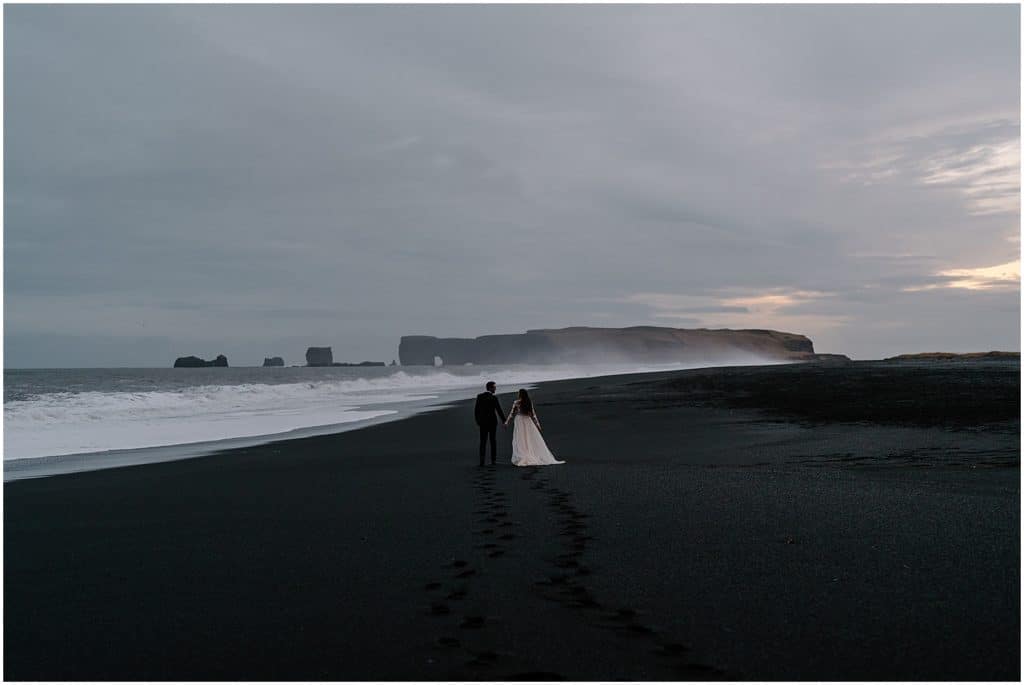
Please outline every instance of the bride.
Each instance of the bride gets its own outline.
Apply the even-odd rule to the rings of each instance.
[[[506,426],[514,421],[511,463],[516,466],[535,466],[561,464],[566,462],[557,460],[547,447],[540,431],[540,426],[536,413],[529,395],[525,389],[519,389],[518,398],[514,403],[505,424]]]

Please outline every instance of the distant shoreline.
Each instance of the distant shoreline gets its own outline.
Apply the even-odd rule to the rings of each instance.
[[[892,356],[869,359],[850,357],[851,362],[930,360],[974,360],[997,359],[1020,359],[1021,351],[987,351],[985,352],[928,352],[906,353]],[[201,368],[220,369],[224,368],[243,369],[265,368],[269,369],[296,368],[368,367],[377,368],[383,365],[388,368],[427,368],[431,365],[394,365],[382,362],[373,362],[343,363],[339,362],[328,366],[297,364],[281,366],[265,366],[261,364],[241,365],[233,365],[229,367],[182,367],[194,369]],[[5,366],[4,371],[35,371],[125,369],[123,370],[137,369],[144,370],[174,368],[166,364],[145,366],[93,366],[71,367],[29,367]],[[796,360],[787,363],[815,363]],[[502,364],[502,366],[515,366],[510,364]],[[529,364],[530,367],[538,364]]]
[[[1003,360],[1020,359],[1021,352],[999,351],[991,351],[987,352],[956,353],[942,352],[931,352],[903,354],[887,358],[883,361],[950,361]]]

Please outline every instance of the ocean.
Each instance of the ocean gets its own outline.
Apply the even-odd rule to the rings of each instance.
[[[4,481],[198,456],[231,447],[255,444],[277,439],[344,431],[401,417],[480,393],[486,381],[495,380],[503,404],[510,405],[514,390],[540,381],[685,368],[678,364],[654,366],[649,365],[402,367],[295,367],[48,369],[4,370]]]

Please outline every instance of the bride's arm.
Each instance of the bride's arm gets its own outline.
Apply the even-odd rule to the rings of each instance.
[[[538,430],[542,429],[541,428],[539,420],[537,416],[536,407],[535,405],[531,417],[533,421]]]
[[[512,407],[504,424],[507,427],[511,422],[515,416],[518,412],[519,408],[519,401],[517,400],[513,403]]]

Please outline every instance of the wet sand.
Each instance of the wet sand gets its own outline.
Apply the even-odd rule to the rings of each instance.
[[[1019,363],[862,363],[842,365],[795,365],[705,370],[544,383],[533,394],[550,448],[566,465],[521,470],[508,465],[510,432],[499,436],[499,465],[479,468],[471,402],[350,433],[274,443],[185,461],[5,483],[5,678],[13,680],[213,679],[272,680],[508,679],[639,680],[789,679],[1020,680]],[[502,403],[509,406],[512,388],[499,388]]]

